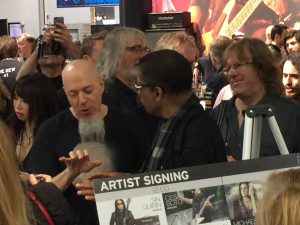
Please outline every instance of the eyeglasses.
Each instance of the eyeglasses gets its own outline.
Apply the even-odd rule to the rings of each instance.
[[[121,202],[117,202],[117,205],[123,205],[123,203]]]
[[[143,47],[140,45],[135,45],[133,46],[124,48],[127,50],[132,52],[141,53],[149,53],[150,51],[151,50],[147,47]]]
[[[230,70],[233,69],[236,71],[240,70],[243,66],[251,64],[254,64],[251,62],[246,62],[248,61],[244,62],[236,63],[231,66],[224,67],[223,70],[224,73],[229,73]]]
[[[153,87],[153,85],[149,84],[139,84],[135,83],[134,86],[137,91],[141,91],[144,87]]]

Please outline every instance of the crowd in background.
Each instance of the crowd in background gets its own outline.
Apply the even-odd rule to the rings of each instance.
[[[208,55],[200,55],[198,40],[182,31],[163,35],[152,50],[147,47],[147,36],[141,31],[134,28],[120,27],[110,32],[102,31],[84,38],[80,45],[74,43],[67,27],[60,22],[47,28],[38,39],[26,33],[16,39],[8,36],[0,36],[0,117],[4,122],[0,123],[1,150],[0,181],[6,193],[0,208],[0,224],[98,224],[96,205],[93,201],[91,179],[140,172],[148,172],[229,161],[242,160],[245,111],[250,107],[265,105],[271,106],[288,150],[292,153],[300,152],[300,61],[300,30],[278,24],[266,28],[266,40],[246,37],[244,33],[236,32],[231,37],[217,36],[208,47]],[[266,119],[261,123],[264,136],[261,141],[260,157],[281,155]],[[297,224],[290,214],[279,217],[275,223],[264,217],[273,203],[265,199],[262,203],[269,207],[258,213],[257,224]],[[282,196],[289,199],[289,189],[299,198],[297,185],[292,184],[276,194],[276,199]],[[20,205],[16,214],[11,213],[17,200]],[[46,207],[45,211],[35,204],[36,198]],[[289,208],[282,199],[278,210]],[[89,180],[79,174],[87,172],[93,175]],[[276,183],[275,174],[269,185]],[[48,182],[37,182],[41,179]],[[28,207],[29,201],[33,207]]]

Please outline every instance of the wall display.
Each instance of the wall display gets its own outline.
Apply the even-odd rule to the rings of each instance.
[[[184,168],[176,170],[170,170],[112,178],[98,179],[93,181],[100,224],[118,225],[121,220],[124,224],[149,225],[187,225],[206,224],[223,225],[254,224],[254,220],[258,203],[262,196],[266,179],[272,172],[284,169],[295,168],[300,166],[300,153],[288,155],[272,157],[227,163],[223,163]],[[249,196],[249,202],[245,203],[241,197],[245,195]]]
[[[108,6],[119,5],[119,0],[57,0],[57,8],[74,7],[83,7],[100,6]]]
[[[300,0],[217,0],[152,0],[152,12],[158,12],[190,11],[191,13],[192,22],[196,23],[200,31],[203,35],[203,38],[206,45],[210,43],[216,35],[224,35],[231,37],[233,33],[239,31],[244,33],[248,37],[256,37],[265,40],[265,28],[270,25],[275,24],[282,23],[292,27],[295,22],[300,20]]]
[[[9,34],[11,37],[15,37],[16,38],[20,36],[21,36],[22,32],[23,34],[23,29],[21,24],[20,22],[17,22],[13,23],[8,23],[8,28]]]

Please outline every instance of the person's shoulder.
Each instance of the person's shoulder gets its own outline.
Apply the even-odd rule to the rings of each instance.
[[[214,108],[213,109],[210,113],[210,115],[214,117],[214,116],[220,114],[218,113],[222,111],[223,112],[224,112],[228,110],[228,109],[233,107],[233,102],[234,100],[235,99],[231,98],[227,100],[222,100],[220,104],[219,104]]]
[[[109,123],[111,122],[115,124],[116,123],[128,124],[129,123],[137,120],[137,116],[131,112],[127,111],[120,110],[114,107],[110,106],[108,106],[108,112],[106,118],[105,116],[105,120],[108,124]]]
[[[285,97],[275,96],[268,96],[269,101],[271,105],[274,105],[276,111],[277,110],[284,110],[282,111],[289,110],[295,110],[295,111],[300,113],[300,103],[291,100]]]
[[[108,92],[117,90],[122,91],[124,91],[130,89],[117,78],[115,77],[111,77],[105,81],[105,90]]]
[[[71,121],[69,120],[73,120],[74,118],[69,108],[47,119],[42,123],[41,127],[51,127],[61,125],[67,124]]]
[[[208,56],[203,56],[198,59],[198,63],[202,63],[200,64],[204,63],[203,64],[207,63],[211,63],[211,62]]]
[[[8,67],[9,66],[13,66],[20,67],[23,63],[24,62],[19,62],[21,61],[10,59],[12,60],[2,60],[0,64],[0,68]]]

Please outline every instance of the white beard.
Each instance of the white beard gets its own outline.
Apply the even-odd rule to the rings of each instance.
[[[135,81],[136,83],[137,78],[138,70],[136,66],[135,65],[132,69],[131,67],[129,68],[125,67],[121,68],[122,73],[122,77],[123,77],[128,81],[133,84],[134,84]]]
[[[78,129],[81,140],[82,143],[91,142],[104,143],[105,131],[104,122],[102,118],[98,114],[92,118],[86,119],[79,119],[79,122]]]
[[[94,169],[87,173],[82,173],[73,181],[73,185],[79,182],[84,182],[88,176],[96,172],[103,171],[114,171],[116,166],[112,163],[115,161],[112,151],[106,146],[104,138],[105,136],[105,125],[103,120],[98,114],[92,118],[86,119],[79,119],[78,131],[82,142],[78,144],[73,150],[82,150],[86,149],[89,153],[89,157],[91,161],[97,160],[101,160],[102,164],[98,167],[94,168]]]

